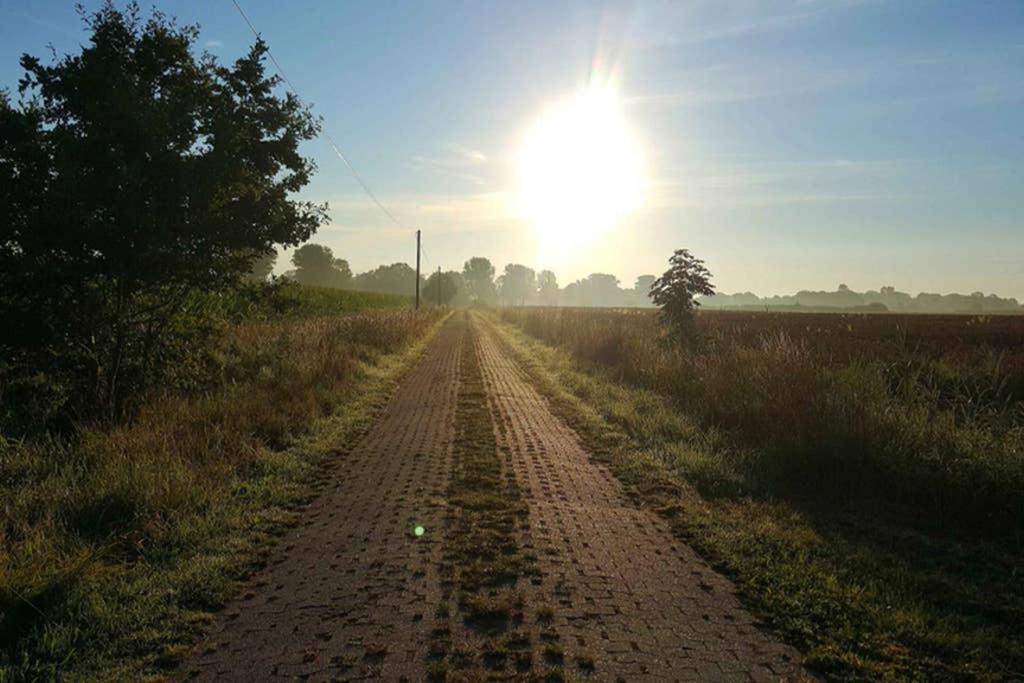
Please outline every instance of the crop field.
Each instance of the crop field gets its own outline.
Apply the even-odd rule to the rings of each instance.
[[[787,486],[869,495],[928,511],[936,516],[1015,528],[1024,504],[1024,317],[892,316],[812,314],[704,313],[698,318],[704,339],[698,348],[686,350],[666,342],[654,312],[569,309],[508,309],[501,315],[537,338],[568,349],[574,356],[610,371],[615,378],[659,392],[706,427],[723,431],[734,443],[761,451],[761,457],[745,456],[727,467],[746,486]]]
[[[654,311],[519,308],[502,310],[498,323],[525,357],[536,359],[537,373],[550,375],[553,396],[579,401],[629,437],[633,449],[618,474],[629,480],[647,463],[682,486],[694,486],[701,499],[656,500],[658,508],[670,512],[685,538],[732,576],[764,618],[805,650],[812,667],[837,678],[878,676],[998,679],[1024,670],[1024,648],[1018,635],[1024,607],[1019,581],[1024,503],[1024,317],[700,312],[701,342],[686,348],[666,339]],[[585,420],[574,425],[585,434]]]

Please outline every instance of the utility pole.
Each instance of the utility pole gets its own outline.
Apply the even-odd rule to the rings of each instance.
[[[441,268],[442,267],[438,266],[436,286],[437,290],[437,305],[440,307],[442,304],[442,299],[441,288],[442,282],[441,277]]]
[[[415,307],[418,311],[420,304],[420,253],[421,231],[417,229],[416,234],[416,272]]]

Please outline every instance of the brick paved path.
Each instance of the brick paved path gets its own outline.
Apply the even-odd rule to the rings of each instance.
[[[423,678],[431,617],[440,594],[437,570],[441,560],[439,531],[443,517],[462,330],[452,323],[443,327],[418,364],[406,376],[376,426],[337,467],[332,485],[307,511],[307,524],[289,534],[277,552],[277,561],[252,577],[251,586],[221,612],[202,654],[182,667],[186,677],[242,681],[305,677],[322,680],[374,677],[416,680]],[[427,530],[419,539],[412,534],[417,525]]]
[[[594,660],[594,676],[606,680],[774,680],[799,677],[798,654],[759,632],[736,598],[730,582],[713,571],[691,548],[674,538],[666,524],[652,513],[638,509],[625,497],[620,483],[603,467],[594,463],[580,446],[576,434],[548,409],[547,403],[487,329],[480,329],[478,348],[485,378],[500,422],[498,445],[509,452],[517,481],[530,507],[531,541],[539,558],[542,585],[538,593],[554,607],[554,623],[570,661],[577,655]]]
[[[432,614],[442,598],[438,570],[442,560],[438,533],[445,518],[445,495],[451,464],[452,419],[459,380],[458,362],[467,323],[483,373],[496,426],[498,445],[529,506],[529,524],[518,540],[525,550],[535,553],[540,574],[526,589],[527,613],[535,613],[539,604],[550,607],[565,657],[564,670],[569,676],[599,680],[790,680],[802,677],[797,653],[760,632],[735,597],[731,584],[708,566],[652,513],[634,508],[610,473],[589,459],[572,430],[550,411],[546,402],[487,328],[469,316],[454,316],[433,341],[420,362],[403,381],[378,424],[338,466],[332,486],[307,512],[308,524],[294,531],[277,551],[277,561],[253,577],[251,587],[221,613],[202,652],[182,667],[182,677],[246,681],[272,678],[421,680],[426,676]],[[419,524],[428,532],[417,540],[410,531]]]

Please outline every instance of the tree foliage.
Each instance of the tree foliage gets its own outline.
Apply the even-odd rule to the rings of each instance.
[[[507,264],[504,271],[497,281],[499,297],[505,305],[524,305],[535,295],[537,288],[537,278],[534,270],[520,264]]]
[[[343,259],[334,257],[332,250],[328,247],[317,244],[306,244],[295,251],[292,256],[292,263],[296,267],[291,276],[299,283],[310,286],[345,288],[351,284],[352,274],[348,262]]]
[[[497,294],[494,280],[495,269],[490,260],[484,257],[474,257],[464,263],[463,276],[472,303],[479,305],[493,305],[496,301]]]
[[[634,296],[640,301],[650,301],[651,289],[656,279],[657,278],[653,275],[644,274],[637,277],[634,286]]]
[[[252,260],[250,268],[247,274],[247,279],[253,282],[266,282],[271,275],[278,256],[276,249],[271,249],[265,253],[256,257]]]
[[[461,274],[453,271],[439,273],[433,273],[427,279],[422,291],[423,302],[430,305],[451,305],[458,295],[462,284]]]
[[[108,3],[94,14],[81,13],[91,36],[81,51],[46,64],[29,54],[21,58],[20,102],[0,97],[0,244],[0,358],[9,359],[6,387],[18,384],[10,376],[12,367],[46,367],[58,403],[81,412],[97,407],[110,414],[122,409],[126,397],[153,383],[192,351],[195,340],[211,327],[203,311],[211,294],[234,286],[274,244],[296,245],[309,238],[326,217],[326,207],[289,198],[309,181],[314,165],[299,154],[298,144],[317,135],[318,122],[294,96],[274,94],[279,79],[265,75],[266,45],[259,41],[230,67],[219,64],[211,55],[195,56],[196,26],[179,26],[157,12],[144,21],[136,4],[122,11]]]
[[[559,288],[556,275],[552,270],[541,270],[537,276],[537,288],[539,301],[542,305],[551,306],[557,305],[559,297]]]
[[[660,314],[664,323],[677,340],[683,342],[692,342],[695,338],[694,310],[700,305],[695,298],[700,295],[709,296],[714,295],[714,288],[711,282],[711,274],[705,266],[702,260],[694,256],[686,249],[677,249],[669,260],[670,268],[651,285],[650,294],[652,301],[661,308]]]
[[[416,270],[405,263],[394,263],[389,265],[382,265],[375,269],[358,275],[352,280],[352,287],[357,290],[402,295],[411,297],[415,295],[416,279]],[[420,275],[421,286],[424,280]]]

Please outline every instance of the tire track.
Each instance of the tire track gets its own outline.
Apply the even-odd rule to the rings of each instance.
[[[513,471],[530,509],[531,524],[527,546],[536,549],[541,580],[533,598],[552,600],[552,622],[561,637],[567,662],[575,663],[577,675],[606,680],[788,680],[805,678],[797,652],[757,630],[752,616],[741,607],[730,582],[710,568],[690,547],[676,539],[662,520],[629,502],[617,480],[604,467],[594,463],[580,445],[577,435],[552,413],[544,399],[488,329],[474,319],[484,377],[495,408],[500,447],[510,453]]]

